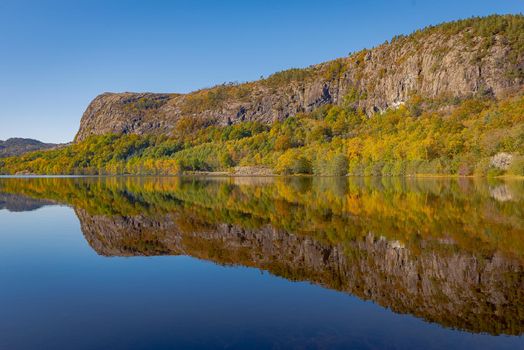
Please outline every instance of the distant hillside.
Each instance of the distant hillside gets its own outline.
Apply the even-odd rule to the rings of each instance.
[[[309,113],[324,105],[350,106],[362,110],[368,115],[404,104],[415,94],[425,98],[465,98],[479,93],[500,97],[506,92],[520,89],[524,83],[524,17],[520,15],[494,16],[474,18],[447,23],[417,31],[408,36],[398,36],[375,48],[358,52],[346,57],[302,69],[292,69],[277,73],[258,81],[240,84],[226,84],[185,94],[125,93],[105,93],[95,98],[84,113],[76,141],[85,140],[89,135],[116,134],[152,134],[173,135],[178,124],[188,118],[198,125],[216,125],[223,126],[248,121],[254,121],[266,124],[282,120],[302,112]]]
[[[45,143],[33,139],[19,138],[11,138],[3,142],[0,139],[0,158],[22,155],[22,154],[34,151],[53,148],[57,146],[57,144]]]

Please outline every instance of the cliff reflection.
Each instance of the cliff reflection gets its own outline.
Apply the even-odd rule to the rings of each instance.
[[[86,239],[97,253],[107,256],[160,255],[187,255],[220,263],[257,267],[291,280],[305,280],[371,300],[398,313],[408,313],[447,327],[494,334],[522,334],[524,329],[524,182],[490,183],[465,179],[455,180],[294,178],[235,178],[231,179],[163,178],[91,178],[71,179],[41,178],[37,179],[0,179],[0,193],[68,204],[74,207]]]

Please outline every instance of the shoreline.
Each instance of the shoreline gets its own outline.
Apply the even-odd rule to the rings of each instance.
[[[340,176],[334,175],[323,175],[301,174],[284,175],[274,174],[241,174],[225,172],[193,172],[170,175],[138,174],[114,174],[92,175],[87,175],[81,174],[77,175],[65,174],[26,174],[14,175],[0,174],[0,178],[17,178],[21,179],[26,178],[99,178],[126,177],[213,177],[221,177],[240,178],[253,177],[276,178],[298,178],[302,177],[307,178],[401,178],[412,179],[416,178],[425,179],[437,178],[444,179],[461,179],[465,178],[476,179],[491,179],[514,180],[524,180],[524,176],[514,175],[501,175],[492,177],[469,175],[443,174],[418,174],[410,175],[380,176],[344,175]]]

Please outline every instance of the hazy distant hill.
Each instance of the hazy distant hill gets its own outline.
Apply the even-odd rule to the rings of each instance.
[[[22,154],[34,151],[45,149],[49,149],[57,146],[57,144],[46,143],[36,140],[32,139],[20,138],[11,138],[3,142],[0,139],[0,158],[22,155]]]

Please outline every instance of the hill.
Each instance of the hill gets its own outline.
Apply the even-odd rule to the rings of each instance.
[[[90,135],[100,135],[109,133],[124,134],[156,134],[173,135],[177,125],[183,118],[190,118],[200,125],[228,125],[246,121],[255,121],[267,124],[282,120],[301,112],[309,113],[321,106],[331,104],[361,109],[368,115],[386,110],[407,102],[411,96],[416,94],[426,98],[452,97],[466,97],[476,94],[489,94],[499,97],[508,91],[518,90],[524,83],[524,17],[509,15],[462,20],[420,30],[408,36],[399,36],[373,49],[360,51],[349,56],[303,69],[292,69],[277,73],[258,81],[240,84],[225,84],[187,94],[117,93],[106,93],[99,96],[90,104],[82,118],[76,141],[82,141]]]
[[[24,138],[11,138],[3,142],[0,139],[0,158],[15,156],[18,156],[29,152],[46,149],[52,148],[57,146],[56,144],[44,143],[37,140]]]

